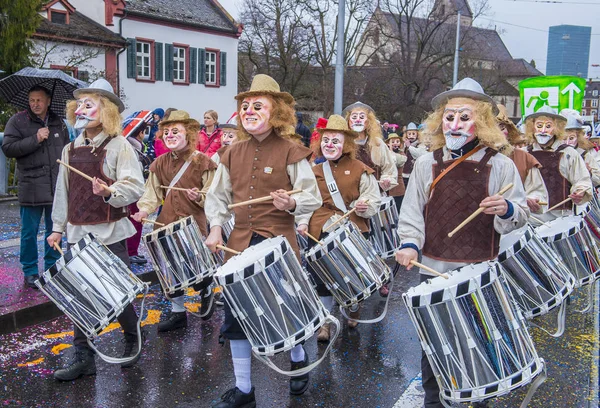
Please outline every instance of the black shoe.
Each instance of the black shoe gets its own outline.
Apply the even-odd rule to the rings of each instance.
[[[137,363],[141,356],[141,351],[136,355],[138,348],[137,336],[128,334],[125,334],[125,338],[122,340],[125,345],[123,355],[122,353],[122,358],[129,358],[135,356],[131,361],[125,362],[120,364],[121,368],[127,368],[131,367]]]
[[[83,375],[96,375],[96,368],[94,354],[92,350],[86,348],[77,349],[73,359],[68,365],[61,369],[56,370],[54,373],[54,378],[61,381],[71,381],[76,379]]]
[[[39,288],[35,285],[35,281],[40,277],[36,274],[34,275],[29,275],[24,277],[24,282],[27,287],[38,290],[37,289]]]
[[[204,320],[209,320],[214,312],[216,306],[214,301],[215,297],[214,292],[211,285],[207,288],[203,289],[200,293],[201,301],[201,305],[199,310],[201,319]]]
[[[221,401],[211,407],[214,408],[255,408],[256,406],[255,396],[254,392],[255,388],[253,386],[249,393],[244,393],[235,387],[224,393],[221,397]]]
[[[289,382],[290,386],[290,395],[301,395],[308,389],[309,381],[309,373],[303,374],[305,375],[295,377],[291,377]],[[305,357],[304,361],[300,362],[291,362],[291,370],[293,371],[302,368],[307,367],[309,363],[308,356],[305,351]]]
[[[187,312],[171,312],[167,320],[159,323],[158,328],[158,332],[166,332],[170,331],[184,327],[187,327]]]
[[[144,256],[138,255],[133,255],[135,256],[130,256],[130,263],[135,264],[145,264],[148,262],[146,258]]]

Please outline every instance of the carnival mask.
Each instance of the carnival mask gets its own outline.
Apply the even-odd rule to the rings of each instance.
[[[228,146],[230,145],[237,140],[237,134],[235,130],[229,129],[224,129],[223,132],[222,139],[221,141],[223,146]]]
[[[407,131],[406,132],[406,137],[408,141],[412,144],[416,142],[418,138],[418,131],[414,130],[409,130]]]
[[[388,143],[390,149],[395,152],[399,152],[401,149],[402,144],[402,140],[398,138],[396,138],[389,140]]]
[[[349,124],[351,129],[358,133],[364,132],[366,126],[367,120],[367,112],[361,110],[357,110],[351,112],[349,119]]]
[[[272,110],[273,108],[271,99],[264,96],[245,97],[242,102],[239,113],[242,125],[247,132],[252,135],[261,135],[269,132],[272,128],[270,121]]]
[[[554,132],[555,128],[555,124],[553,120],[546,117],[540,117],[534,119],[534,131],[535,137],[537,141],[540,145],[544,145],[548,143],[553,137]]]
[[[345,138],[345,136],[343,133],[331,132],[325,132],[322,137],[321,142],[321,150],[324,157],[328,160],[337,160],[342,156]]]
[[[576,148],[578,144],[578,139],[577,132],[573,130],[568,130],[566,133],[567,137],[564,143],[570,146]]]
[[[450,100],[444,111],[442,121],[442,128],[446,141],[446,145],[449,150],[455,150],[460,148],[475,138],[474,106],[470,104],[460,103],[453,103]]]
[[[87,128],[94,128],[101,125],[100,118],[100,97],[93,95],[84,95],[78,99],[75,112],[75,121],[74,128],[79,130]]]
[[[508,137],[508,132],[509,134],[508,128],[505,123],[499,123],[498,126],[500,130],[504,135],[507,139]]]
[[[177,152],[185,149],[188,144],[186,136],[186,129],[181,123],[175,123],[165,126],[163,130],[163,141],[165,145],[169,150]]]

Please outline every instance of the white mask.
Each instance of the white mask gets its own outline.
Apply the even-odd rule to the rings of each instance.
[[[536,141],[537,139],[538,144],[543,145],[547,144],[553,136],[542,133],[539,133],[535,135]]]
[[[365,128],[365,127],[364,123],[357,123],[352,125],[352,130],[359,133],[363,131]]]
[[[446,147],[450,150],[456,150],[461,148],[466,143],[468,139],[471,135],[467,134],[463,132],[459,132],[462,134],[459,136],[453,136],[451,133],[453,132],[446,132],[445,135],[446,143]]]

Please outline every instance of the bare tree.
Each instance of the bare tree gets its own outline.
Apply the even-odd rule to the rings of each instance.
[[[83,71],[87,72],[87,76],[86,80],[93,80],[104,75],[104,70],[97,70],[91,62],[96,58],[104,54],[106,49],[96,47],[65,45],[65,44],[48,41],[43,41],[37,40],[33,42],[32,56],[31,57],[33,66],[40,68],[47,67],[52,64],[63,66],[68,70],[77,67],[80,72]]]

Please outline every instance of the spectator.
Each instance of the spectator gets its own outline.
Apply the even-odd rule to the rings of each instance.
[[[61,158],[63,147],[69,143],[69,133],[65,124],[49,107],[51,102],[51,94],[45,87],[33,86],[29,91],[29,108],[16,114],[9,119],[5,129],[2,150],[7,157],[17,159],[18,177],[18,196],[20,207],[21,224],[20,257],[25,283],[28,287],[37,289],[34,283],[38,276],[38,263],[37,238],[42,214],[44,218],[46,239],[52,232],[52,206],[58,173],[59,165],[56,160]],[[44,270],[49,269],[61,255],[45,242]]]
[[[153,145],[154,147],[154,155],[153,159],[157,158],[163,154],[167,153],[169,151],[165,146],[163,142],[162,138],[158,137],[160,138],[155,138]],[[172,112],[178,110],[174,108],[168,108],[165,112],[162,120],[167,120]]]
[[[302,140],[302,144],[303,143],[305,147],[310,147],[311,139],[311,132],[309,128],[303,123],[303,114],[300,112],[296,112],[297,122],[295,133],[301,136]]]
[[[218,116],[217,112],[213,110],[209,110],[204,113],[204,125],[199,134],[197,149],[198,150],[210,157],[221,148],[221,141],[222,131],[218,126]]]
[[[325,129],[328,123],[326,118],[318,118],[317,123],[313,132],[312,133],[310,141],[310,147],[313,152],[312,160],[315,165],[323,162],[327,159],[321,156],[317,156],[316,152],[320,152],[320,134],[317,129]]]
[[[390,127],[389,122],[385,121],[382,126],[382,136],[384,140],[388,140],[387,139],[390,133],[392,133],[392,129],[390,129]]]
[[[148,140],[146,145],[147,147],[146,151],[148,156],[153,160],[155,157],[154,147],[155,135],[158,129],[158,123],[161,121],[165,114],[164,110],[161,108],[156,108],[152,113],[152,120],[149,127],[149,135]]]

